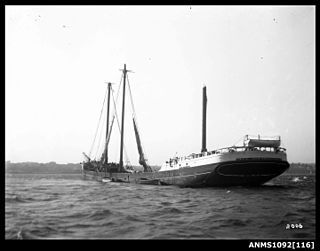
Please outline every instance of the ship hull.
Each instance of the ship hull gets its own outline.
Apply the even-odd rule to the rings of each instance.
[[[281,174],[289,168],[289,164],[287,161],[279,160],[245,160],[241,161],[231,161],[220,163],[209,164],[205,165],[158,172],[126,173],[108,173],[96,171],[83,170],[83,177],[101,181],[104,178],[108,178],[115,182],[120,182],[155,185],[175,185],[181,187],[207,187],[230,186],[256,186],[261,185]]]

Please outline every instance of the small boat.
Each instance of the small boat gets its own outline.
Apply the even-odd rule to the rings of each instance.
[[[280,147],[281,141],[279,136],[275,138],[260,138],[260,136],[259,134],[257,138],[252,138],[248,135],[247,134],[244,140],[244,145],[245,145],[249,147],[271,147],[276,148]]]
[[[203,187],[226,186],[255,186],[263,184],[285,172],[289,168],[289,164],[287,160],[286,149],[281,147],[281,141],[280,136],[272,137],[263,137],[259,135],[257,137],[246,135],[243,140],[243,145],[239,146],[231,146],[208,151],[206,145],[206,117],[207,103],[206,86],[203,87],[202,116],[202,145],[200,153],[194,153],[181,157],[174,157],[164,162],[160,169],[156,171],[151,168],[147,162],[141,142],[141,138],[138,130],[136,114],[134,109],[130,86],[127,77],[128,70],[125,63],[122,72],[123,86],[122,111],[120,147],[120,160],[116,163],[108,162],[108,156],[109,142],[116,111],[109,126],[110,93],[112,88],[111,83],[108,84],[107,124],[106,128],[105,145],[104,150],[100,159],[92,159],[84,152],[85,160],[82,164],[82,173],[84,177],[98,180],[107,179],[116,182],[123,182],[141,184],[164,185],[174,185],[182,187]],[[128,84],[133,112],[132,117],[133,124],[139,156],[139,163],[143,168],[143,172],[138,172],[128,165],[124,165],[123,160],[125,97],[126,83]]]
[[[107,183],[113,181],[109,178],[102,178],[102,180],[101,181],[105,183]]]

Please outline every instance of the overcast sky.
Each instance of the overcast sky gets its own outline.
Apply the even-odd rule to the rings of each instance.
[[[5,119],[6,159],[15,162],[29,161],[67,163],[83,161],[82,151],[89,153],[94,137],[107,86],[105,82],[112,82],[116,95],[124,62],[133,73],[128,73],[142,141],[149,163],[159,165],[176,154],[180,156],[201,151],[202,86],[207,85],[207,150],[234,145],[246,134],[267,136],[280,135],[287,152],[289,162],[315,162],[315,7],[310,6],[105,6],[5,6]],[[125,144],[131,164],[138,164],[138,157],[131,118],[130,98],[127,94]],[[110,145],[110,157],[112,161],[119,161],[119,132],[115,124]],[[92,156],[99,155],[98,150],[92,152]]]

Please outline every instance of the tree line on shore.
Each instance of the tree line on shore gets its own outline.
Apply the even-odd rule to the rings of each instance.
[[[8,161],[6,161],[5,166],[6,173],[72,173],[80,173],[81,171],[81,164],[79,163],[75,163],[59,164],[55,162],[42,163],[32,162],[23,162],[15,163]],[[144,167],[138,166],[133,166],[134,169],[138,171],[142,171]],[[157,166],[152,166],[153,170],[157,170],[161,167]]]
[[[25,162],[13,163],[7,160],[5,164],[5,169],[6,173],[81,173],[81,163],[75,163],[59,164],[55,162],[42,163],[32,162]],[[291,163],[289,170],[286,171],[287,174],[315,174],[315,163]],[[144,167],[138,166],[133,166],[134,170],[142,171]],[[152,166],[152,170],[158,170],[161,166]]]

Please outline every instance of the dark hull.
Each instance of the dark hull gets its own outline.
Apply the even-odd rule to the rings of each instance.
[[[146,173],[108,173],[83,170],[83,174],[84,178],[100,180],[105,177],[109,178],[115,182],[120,182],[155,185],[174,185],[182,187],[204,187],[227,186],[256,186],[261,185],[286,171],[289,167],[289,162],[278,160],[251,160],[249,161],[236,161],[212,164],[169,171]]]

